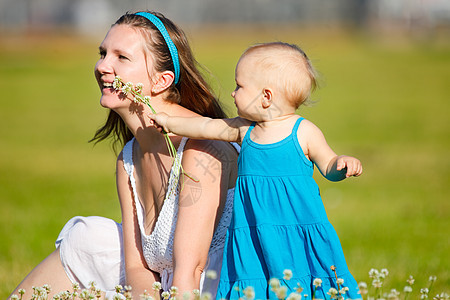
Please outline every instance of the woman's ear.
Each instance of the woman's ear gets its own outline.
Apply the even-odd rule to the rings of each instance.
[[[265,109],[269,108],[271,106],[273,98],[273,94],[271,90],[272,89],[264,88],[262,91],[262,107]]]
[[[170,71],[167,70],[156,74],[154,84],[152,88],[152,92],[156,94],[162,93],[163,92],[169,88],[172,84],[174,80],[174,72]]]

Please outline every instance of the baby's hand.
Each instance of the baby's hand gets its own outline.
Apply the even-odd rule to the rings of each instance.
[[[152,125],[160,131],[165,131],[163,132],[169,133],[170,132],[168,128],[167,127],[167,122],[169,117],[166,113],[160,112],[162,113],[153,114],[149,114],[148,116],[150,120]]]
[[[339,156],[336,163],[336,168],[339,172],[340,171],[346,168],[347,170],[346,174],[346,178],[350,177],[351,176],[357,176],[361,175],[363,170],[361,162],[357,159],[353,157],[347,156]]]

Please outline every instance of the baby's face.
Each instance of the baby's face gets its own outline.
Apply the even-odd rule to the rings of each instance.
[[[243,118],[254,121],[260,120],[262,95],[261,77],[262,73],[256,72],[255,64],[256,62],[251,55],[246,55],[240,59],[236,67],[235,74],[236,87],[231,95],[234,99],[238,111],[238,115]]]

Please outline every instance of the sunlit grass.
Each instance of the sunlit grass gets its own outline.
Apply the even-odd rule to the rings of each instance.
[[[450,125],[448,121],[450,86],[450,46],[444,47],[404,41],[388,43],[357,34],[334,31],[289,30],[244,29],[234,30],[188,31],[198,60],[214,75],[211,82],[231,116],[236,114],[230,95],[234,87],[234,67],[241,53],[250,45],[257,42],[280,40],[300,44],[308,54],[322,76],[322,87],[315,95],[316,105],[302,108],[298,112],[319,126],[336,152],[359,157],[364,165],[364,176],[339,183],[330,183],[317,176],[329,217],[339,234],[349,267],[356,279],[367,281],[369,268],[389,268],[389,283],[402,290],[408,275],[415,275],[417,288],[427,286],[428,275],[437,275],[435,291],[448,291],[450,285],[449,242],[449,167]],[[54,249],[53,243],[65,222],[74,215],[102,215],[120,221],[120,210],[114,186],[114,154],[106,143],[95,146],[87,142],[106,116],[106,111],[98,105],[99,94],[93,75],[100,35],[95,43],[75,38],[42,37],[29,40],[22,38],[0,39],[0,102],[0,197],[2,205],[0,223],[0,297],[4,299],[29,270]]]

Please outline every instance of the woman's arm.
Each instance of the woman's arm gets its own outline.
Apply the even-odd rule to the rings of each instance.
[[[353,157],[343,155],[339,156],[333,151],[327,143],[322,131],[315,125],[311,122],[307,120],[303,120],[299,128],[298,135],[299,141],[302,141],[307,146],[306,153],[309,157],[316,165],[324,177],[331,181],[339,181],[351,176],[359,176],[362,172],[362,166],[360,161]]]
[[[233,142],[241,142],[241,137],[243,137],[241,128],[244,126],[249,126],[250,122],[239,117],[228,119],[214,119],[206,117],[185,117],[169,116],[164,113],[154,114],[148,116],[155,123],[155,126],[160,127],[167,133],[171,132],[180,136],[184,136],[196,139],[200,139],[219,140]]]
[[[220,219],[226,199],[228,188],[235,185],[237,153],[228,143],[206,140],[190,140],[183,156],[183,168],[190,176],[198,181],[196,182],[185,176],[181,182],[182,187],[179,198],[179,209],[177,223],[174,238],[173,256],[174,260],[174,270],[173,285],[179,289],[180,297],[186,292],[190,292],[194,289],[199,289],[200,279],[206,263],[210,246],[215,229]]]
[[[152,285],[155,281],[161,281],[158,275],[147,268],[145,260],[142,253],[140,233],[136,212],[134,204],[132,188],[129,179],[128,175],[125,170],[122,156],[122,152],[118,158],[116,168],[116,180],[118,195],[120,201],[122,217],[123,241],[124,254],[125,258],[126,283],[132,287],[133,298],[139,299],[140,295],[142,295],[144,290],[151,291]]]

